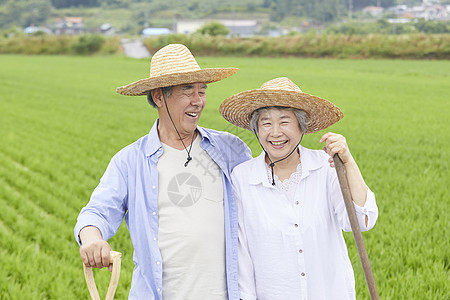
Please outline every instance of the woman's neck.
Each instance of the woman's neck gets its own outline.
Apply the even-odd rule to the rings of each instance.
[[[283,160],[275,163],[273,168],[274,172],[274,173],[278,178],[281,181],[288,179],[294,172],[296,172],[298,164],[300,163],[300,156],[298,148],[297,150],[293,152],[290,156]],[[268,165],[271,163],[266,153],[266,155],[265,160]]]

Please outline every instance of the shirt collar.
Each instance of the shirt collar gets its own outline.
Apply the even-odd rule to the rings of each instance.
[[[198,126],[197,125],[197,130],[198,130],[202,138],[202,139],[201,143],[204,144],[205,142],[209,142],[212,146],[215,146],[214,140],[210,133],[202,127]]]
[[[250,174],[249,183],[255,185],[260,183],[267,187],[272,187],[272,185],[269,181],[267,174],[265,158],[265,152],[263,151],[259,156],[255,158],[255,163],[251,166],[252,169]],[[300,159],[302,166],[302,175],[301,179],[307,177],[311,171],[321,168],[323,164],[317,155],[312,154],[314,150],[308,149],[300,145],[298,146],[300,153]]]
[[[159,117],[154,123],[148,135],[148,139],[147,139],[145,147],[145,152],[147,157],[154,155],[158,150],[162,149],[162,145],[159,138],[158,131]],[[202,138],[201,144],[203,145],[205,142],[209,142],[212,146],[214,146],[214,142],[212,137],[209,132],[204,129],[203,127],[197,126],[197,130],[199,131],[200,135]]]
[[[160,141],[158,133],[158,129],[159,119],[157,119],[154,123],[148,135],[148,138],[146,142],[145,149],[146,156],[149,157],[156,153],[158,150],[162,148],[162,145]]]

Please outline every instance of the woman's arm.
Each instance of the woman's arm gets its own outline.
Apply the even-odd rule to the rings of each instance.
[[[344,165],[349,186],[353,201],[360,206],[364,206],[368,189],[356,162],[352,156],[349,149],[345,138],[341,135],[329,132],[324,134],[320,140],[320,142],[325,142],[324,150],[330,155],[330,165],[334,168],[333,155],[338,154],[342,161]]]
[[[364,180],[356,162],[351,154],[345,138],[341,135],[329,132],[321,136],[320,142],[325,142],[324,150],[330,155],[329,161],[331,166],[334,167],[333,156],[337,153],[341,159],[343,163],[345,168],[345,172],[349,186],[351,195],[353,200],[355,204],[362,207],[365,205],[368,188]],[[365,222],[367,227],[368,218],[366,214]]]

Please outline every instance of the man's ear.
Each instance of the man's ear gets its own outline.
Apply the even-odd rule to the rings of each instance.
[[[157,107],[160,108],[164,106],[163,101],[164,101],[162,92],[161,88],[155,88],[157,89],[152,89],[151,92],[152,98]]]

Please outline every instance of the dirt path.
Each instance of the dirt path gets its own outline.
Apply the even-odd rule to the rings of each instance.
[[[150,57],[150,53],[149,52],[144,45],[143,41],[140,39],[123,39],[121,40],[125,55],[134,58],[145,58]]]

